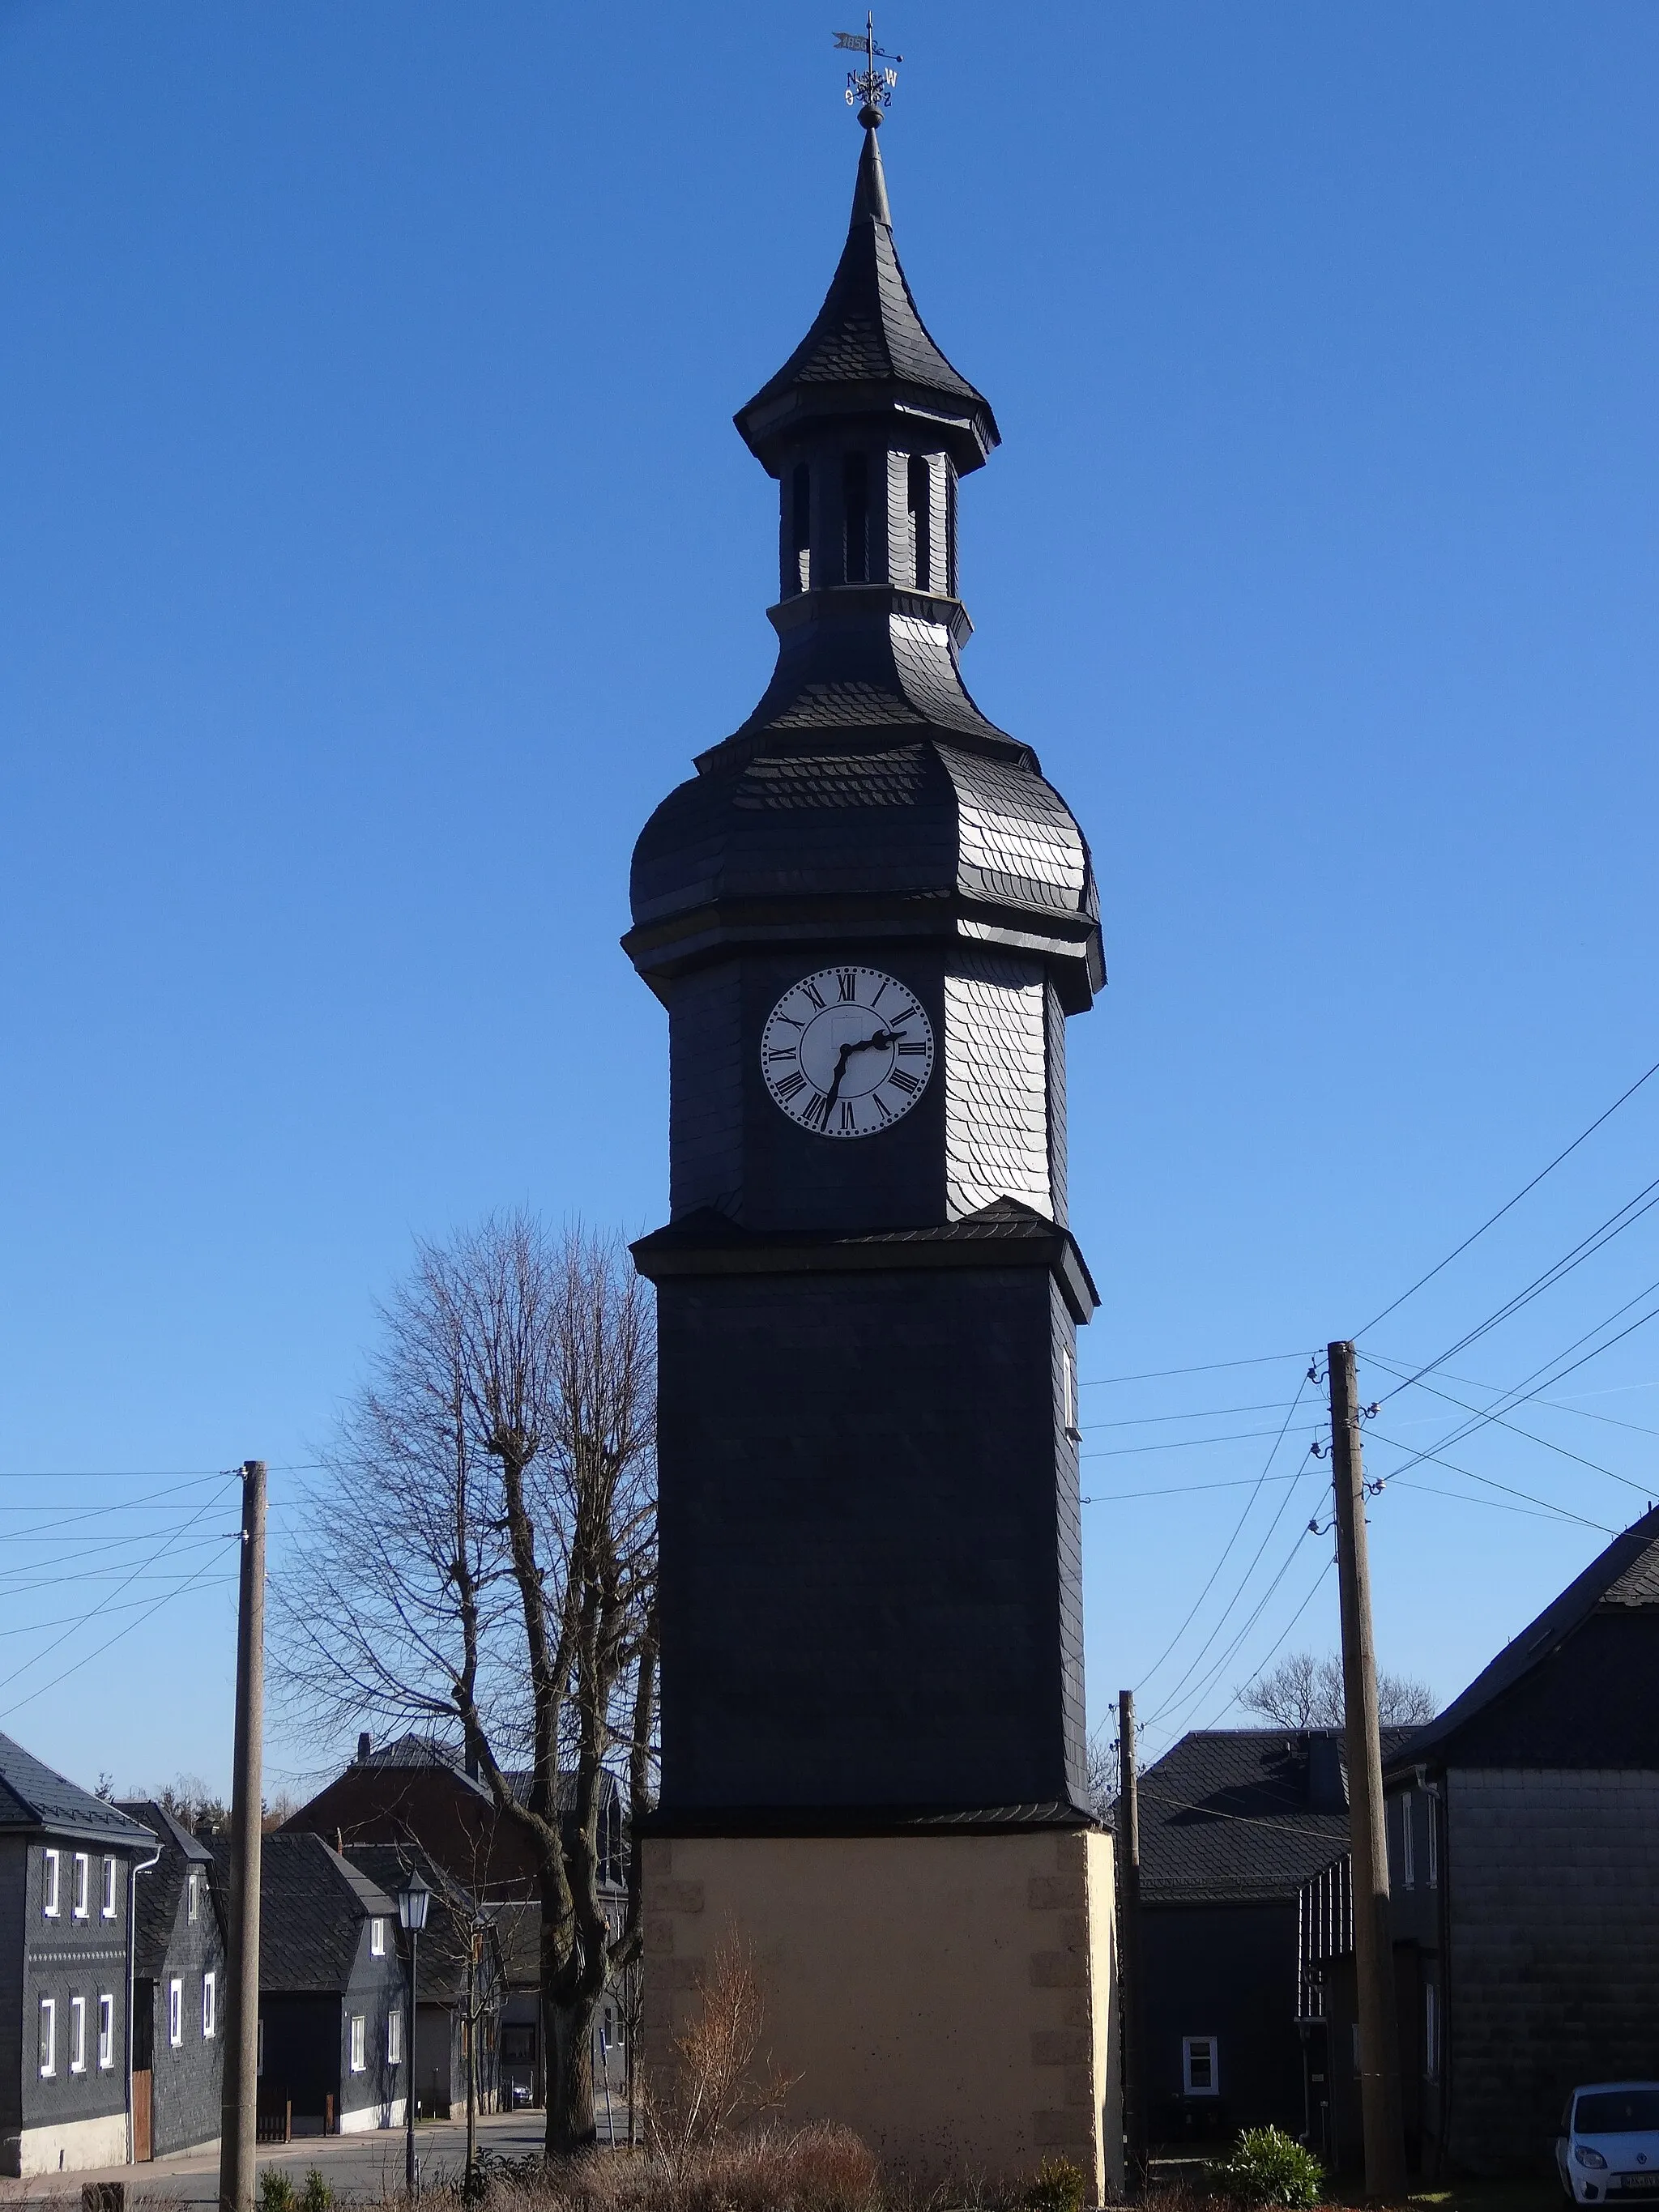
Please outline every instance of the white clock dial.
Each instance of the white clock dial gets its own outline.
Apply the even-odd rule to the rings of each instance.
[[[921,1097],[933,1069],[934,1040],[927,1017],[913,991],[893,977],[867,966],[828,968],[801,980],[784,993],[766,1022],[762,1042],[762,1070],[768,1087],[777,1105],[801,1127],[832,1139],[874,1135],[900,1120]]]

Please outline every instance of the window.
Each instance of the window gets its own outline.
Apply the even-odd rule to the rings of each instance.
[[[811,477],[809,466],[805,463],[796,465],[792,476],[790,525],[793,567],[788,581],[790,589],[805,592],[811,588]]]
[[[180,2048],[183,2043],[182,1981],[175,1977],[168,1982],[168,2017],[169,2039],[172,2048]]]
[[[43,1880],[42,1883],[43,1917],[58,1917],[60,1910],[59,1891],[61,1854],[57,1849],[46,1849],[43,1854]]]
[[[1066,1436],[1075,1441],[1080,1437],[1079,1416],[1078,1382],[1075,1354],[1068,1346],[1062,1348],[1062,1425]]]
[[[932,535],[932,471],[926,458],[915,454],[908,460],[907,483],[907,519],[912,577],[917,589],[927,592],[933,589]]]
[[[844,580],[848,583],[861,583],[868,580],[868,470],[866,458],[860,453],[844,456],[842,475],[844,543]]]
[[[202,2032],[204,2039],[213,2039],[216,2031],[216,1975],[210,1971],[204,1975],[202,1999]]]
[[[387,2060],[390,2066],[400,2065],[402,2058],[403,2019],[401,2010],[394,2008],[387,2018]]]
[[[349,2025],[349,2067],[354,2075],[366,2071],[366,2021],[364,2015],[350,2015]]]
[[[1214,2036],[1189,2036],[1182,2039],[1183,2089],[1188,2096],[1218,2095],[1218,2041]]]
[[[199,1910],[200,1872],[198,1869],[192,1867],[188,1874],[188,1895],[187,1917],[190,1923],[197,1923]]]
[[[74,1854],[73,1866],[72,1917],[85,1921],[89,1916],[89,1856],[83,1851]]]
[[[957,520],[957,480],[955,471],[947,460],[945,466],[946,514],[946,574],[945,586],[946,594],[959,597]]]
[[[40,2007],[40,2074],[44,2078],[52,2077],[56,2072],[55,2037],[56,2004],[52,1998],[41,1998]]]
[[[70,1997],[70,2066],[71,2073],[83,2073],[86,2069],[86,2001],[84,1996],[76,1995]]]
[[[99,1996],[98,2025],[98,2064],[100,2070],[110,2070],[114,2065],[113,1997],[109,1994],[103,1994]]]
[[[1425,2021],[1424,2069],[1425,2077],[1431,2081],[1438,2079],[1438,2030],[1437,1991],[1433,1983],[1425,1985]]]
[[[114,1919],[118,1914],[117,1893],[117,1860],[112,1856],[105,1856],[102,1862],[101,1917],[106,1919]]]
[[[265,2025],[262,2015],[257,2020],[256,2075],[262,2077],[264,2071],[265,2033]]]
[[[371,1919],[370,1939],[371,1955],[383,1958],[386,1954],[386,1923],[384,1917],[376,1917]]]
[[[1427,1885],[1431,1888],[1438,1887],[1438,1854],[1437,1798],[1431,1791],[1426,1797]]]
[[[1407,1890],[1413,1888],[1415,1881],[1415,1862],[1413,1806],[1414,1792],[1407,1790],[1401,1797],[1401,1860],[1402,1885]]]

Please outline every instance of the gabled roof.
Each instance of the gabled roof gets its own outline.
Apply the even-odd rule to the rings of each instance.
[[[1515,1689],[1596,1616],[1624,1620],[1642,1613],[1659,1612],[1659,1508],[1653,1508],[1626,1528],[1433,1720],[1413,1734],[1390,1763],[1396,1772],[1409,1765],[1441,1759],[1464,1727]]]
[[[84,1790],[41,1763],[13,1740],[0,1734],[0,1830],[42,1832],[77,1839],[103,1842],[147,1853],[155,1840],[150,1832],[106,1801]]]
[[[155,1801],[121,1801],[118,1809],[154,1833],[161,1846],[158,1863],[141,1874],[137,1886],[134,1924],[134,1971],[140,1978],[157,1979],[162,1973],[177,1921],[179,1901],[189,1869],[193,1865],[209,1869],[208,1906],[217,1915],[219,1902],[211,1850]]]
[[[1348,1850],[1350,1832],[1341,1731],[1282,1729],[1192,1731],[1142,1773],[1139,1784],[1142,1897],[1146,1904],[1261,1901],[1294,1897],[1304,1880]],[[1397,1729],[1383,1730],[1384,1760],[1412,1732]]]
[[[264,1837],[262,1848],[260,1981],[261,1990],[285,1993],[333,1993],[345,1990],[356,1962],[364,1920],[379,1916],[397,1925],[396,1902],[367,1875],[313,1834],[277,1832]],[[222,1877],[229,1874],[228,1839],[215,1838],[214,1862]],[[396,1971],[395,1944],[388,1941],[388,1972]]]
[[[470,1771],[463,1747],[411,1732],[388,1744],[362,1753],[343,1771],[344,1775],[375,1769],[443,1770],[491,1805],[494,1802],[487,1783]],[[527,1802],[534,1777],[529,1770],[503,1769],[504,1778],[514,1796],[521,1802]],[[566,1770],[557,1776],[556,1796],[560,1808],[568,1811],[574,1802],[575,1776]],[[612,1802],[617,1791],[616,1778],[606,1771],[600,1777],[599,1795],[601,1805]],[[292,1827],[308,1808],[303,1808],[285,1826]]]
[[[808,333],[784,365],[734,417],[740,433],[763,465],[776,468],[775,440],[802,417],[829,413],[866,412],[896,405],[927,413],[947,436],[959,475],[978,466],[1000,440],[989,404],[949,362],[923,325],[896,255],[883,168],[874,127],[866,127],[847,241],[827,295]]]

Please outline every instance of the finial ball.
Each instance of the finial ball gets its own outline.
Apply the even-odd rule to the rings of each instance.
[[[857,120],[867,130],[872,131],[879,128],[884,118],[880,109],[872,104],[867,103],[859,110]]]

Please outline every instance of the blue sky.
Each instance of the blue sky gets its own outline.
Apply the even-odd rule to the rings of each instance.
[[[741,720],[769,672],[774,493],[729,422],[811,319],[839,249],[858,144],[824,15],[797,5],[584,14],[524,0],[169,6],[0,0],[0,728],[4,733],[0,1468],[0,1725],[85,1778],[228,1771],[233,1516],[209,1474],[252,1453],[301,1469],[325,1437],[412,1239],[520,1200],[637,1232],[665,1212],[664,1023],[619,952],[632,836],[694,754]],[[1091,1701],[1136,1682],[1157,1736],[1214,1715],[1280,1635],[1323,1650],[1335,1635],[1324,1539],[1291,1540],[1320,1502],[1302,1368],[1415,1281],[1656,1059],[1652,903],[1659,544],[1659,15],[1643,4],[1055,6],[1021,15],[908,4],[878,27],[908,58],[884,144],[904,264],[935,336],[994,401],[1006,442],[963,501],[969,681],[991,715],[1031,741],[1089,831],[1102,878],[1111,988],[1071,1035],[1074,1223],[1105,1298],[1085,1346]],[[1487,1426],[1444,1455],[1509,1493],[1425,1462],[1372,1508],[1382,1656],[1450,1694],[1658,1488],[1659,1322],[1516,1413],[1546,1443]],[[1650,1179],[1658,1079],[1467,1255],[1362,1342],[1409,1370],[1458,1340]],[[1659,1274],[1659,1229],[1644,1218],[1447,1368],[1489,1387],[1514,1383]],[[1437,1443],[1460,1416],[1417,1389],[1384,1409],[1374,1467]],[[327,1755],[276,1725],[273,1779],[307,1778]],[[1225,1550],[1224,1568],[1169,1661],[1146,1675]]]

